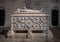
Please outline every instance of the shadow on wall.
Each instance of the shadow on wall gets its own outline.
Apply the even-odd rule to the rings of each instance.
[[[60,27],[50,27],[50,29],[53,34],[55,39],[60,39]]]
[[[2,35],[6,37],[7,37],[7,33],[10,29],[10,27],[0,27],[0,35]]]

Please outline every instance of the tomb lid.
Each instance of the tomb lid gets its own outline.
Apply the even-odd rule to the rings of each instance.
[[[42,11],[44,10],[43,9],[39,10],[35,10],[29,9],[22,9],[18,8],[14,13],[46,13]]]

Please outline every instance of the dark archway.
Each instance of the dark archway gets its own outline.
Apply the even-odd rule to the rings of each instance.
[[[4,9],[0,9],[0,26],[4,26],[5,20],[5,10]]]
[[[58,10],[55,9],[53,10],[52,11],[51,17],[52,15],[51,19],[53,20],[51,20],[52,22],[52,26],[58,26]]]

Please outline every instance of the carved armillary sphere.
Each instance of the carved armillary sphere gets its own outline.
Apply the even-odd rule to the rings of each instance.
[[[58,0],[52,0],[52,2],[57,3],[60,1]]]

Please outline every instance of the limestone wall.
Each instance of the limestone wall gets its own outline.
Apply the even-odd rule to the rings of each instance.
[[[24,3],[25,0],[5,0],[0,3],[0,7],[4,7],[5,9],[5,14],[6,18],[5,22],[5,26],[10,26],[10,15],[15,11],[16,11],[17,8],[24,8],[25,4]],[[39,9],[43,9],[43,12],[47,12],[49,15],[49,23],[51,27],[51,10],[54,9],[55,6],[57,6],[57,9],[60,10],[59,7],[60,9],[59,3],[57,4],[51,2],[51,0],[32,0],[31,4],[30,2],[31,5],[29,6],[33,7],[31,8],[37,10],[37,9],[41,10]],[[60,18],[60,17],[59,16],[59,18]],[[60,22],[60,19],[59,20]],[[60,23],[59,24],[60,26]]]

